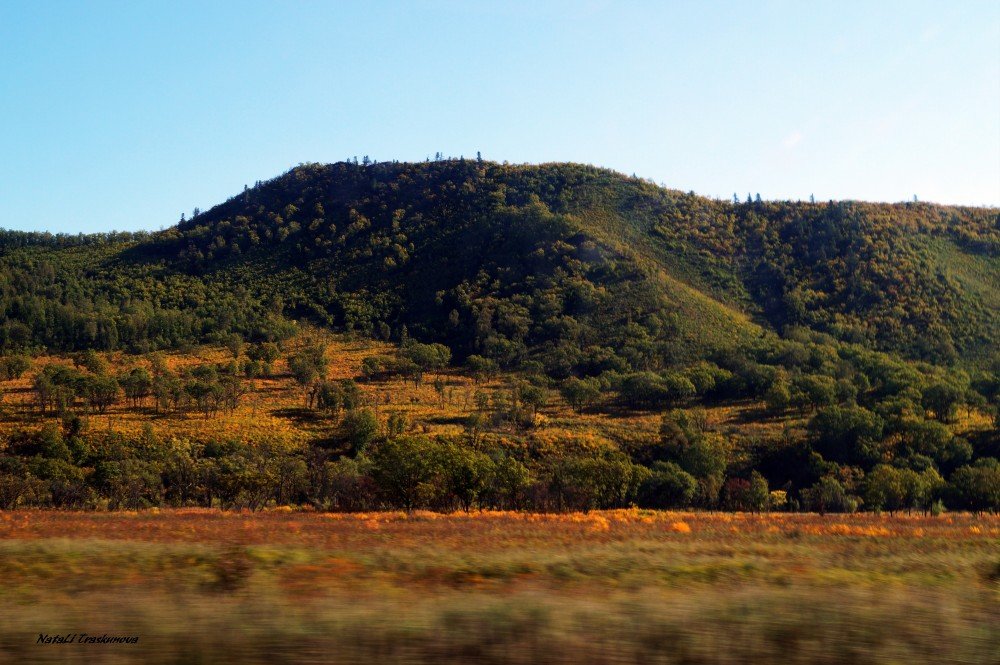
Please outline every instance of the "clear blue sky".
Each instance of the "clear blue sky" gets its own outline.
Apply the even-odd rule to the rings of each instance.
[[[518,162],[573,161],[596,164],[718,198],[760,192],[764,198],[901,200],[912,199],[982,205],[1000,203],[1000,2],[551,2],[469,1],[405,2],[165,2],[47,2],[0,0],[0,227],[68,232],[167,227],[195,206],[207,209],[255,181],[272,177],[303,161],[333,162],[355,155],[418,161],[436,152]]]

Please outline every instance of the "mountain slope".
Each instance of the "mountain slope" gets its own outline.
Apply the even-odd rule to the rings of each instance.
[[[449,460],[424,503],[454,507],[450,470],[475,461],[485,483],[506,468],[521,479],[500,505],[521,505],[527,491],[542,508],[570,498],[580,506],[746,506],[746,491],[783,488],[787,508],[855,510],[861,497],[873,508],[903,504],[880,495],[882,485],[925,487],[906,506],[994,507],[1000,388],[997,210],[912,204],[723,202],[674,191],[608,171],[570,164],[515,166],[455,160],[421,164],[309,165],[293,169],[163,233],[90,236],[0,233],[0,414],[10,431],[0,434],[0,476],[14,502],[80,507],[98,496],[119,502],[126,478],[136,506],[144,501],[259,506],[268,501],[339,505],[327,473],[360,488],[379,484],[365,473],[374,450],[422,460]],[[388,484],[364,505],[398,506]],[[194,495],[188,490],[192,467],[209,480]],[[298,473],[294,497],[278,478]],[[254,472],[276,464],[274,475]]]
[[[998,210],[910,204],[752,202],[733,204],[666,189],[609,171],[574,164],[512,165],[460,160],[419,163],[302,165],[161,234],[67,237],[6,233],[0,241],[4,271],[0,300],[6,319],[0,330],[0,345],[6,348],[40,345],[55,348],[163,348],[233,330],[247,337],[274,337],[283,317],[302,318],[387,339],[406,335],[447,343],[460,358],[473,353],[490,356],[509,367],[538,360],[553,377],[606,371],[657,369],[745,347],[761,337],[804,326],[850,342],[937,364],[988,360],[1000,345],[997,284],[1000,229]]]
[[[154,243],[138,248],[148,256],[164,256],[191,273],[210,272],[215,276],[257,264],[264,253],[273,264],[269,273],[284,278],[292,311],[371,333],[383,323],[394,329],[405,323],[417,334],[453,339],[466,352],[509,341],[533,350],[583,334],[572,343],[584,348],[610,333],[638,323],[653,339],[668,342],[682,358],[743,343],[761,333],[748,319],[777,332],[789,325],[805,325],[839,337],[939,363],[977,356],[997,347],[996,271],[1000,233],[997,210],[906,204],[825,203],[725,203],[665,189],[601,169],[566,164],[515,166],[454,160],[421,164],[307,165],[259,186],[170,231]]]

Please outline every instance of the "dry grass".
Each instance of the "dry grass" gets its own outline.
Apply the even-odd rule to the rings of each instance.
[[[0,515],[0,662],[85,659],[91,662],[463,662],[635,663],[990,662],[1000,648],[1000,518],[953,514],[938,517],[853,515],[849,516],[719,514],[630,510],[558,515],[519,513],[414,513],[328,514],[282,510],[254,514],[192,509],[133,513],[20,511]],[[137,647],[107,646],[81,651],[33,645],[38,632],[135,632],[143,637]]]
[[[195,410],[168,414],[156,413],[151,404],[137,410],[120,401],[103,414],[89,413],[82,409],[90,432],[113,431],[136,434],[146,425],[162,438],[184,438],[199,442],[214,439],[281,442],[291,447],[331,436],[337,424],[336,419],[305,411],[305,392],[289,375],[284,357],[274,364],[274,377],[246,380],[247,393],[234,413],[222,412],[207,418]],[[392,413],[404,414],[414,428],[432,434],[457,434],[463,432],[463,422],[476,408],[475,394],[480,391],[490,394],[510,388],[507,377],[477,384],[457,368],[426,377],[421,386],[401,378],[373,381],[362,380],[361,363],[366,356],[393,353],[393,346],[369,340],[354,340],[313,329],[289,343],[285,356],[307,339],[322,338],[328,345],[329,379],[358,379],[366,406],[372,407],[383,422]],[[553,390],[546,404],[539,410],[534,428],[528,433],[539,447],[570,448],[589,450],[654,440],[659,427],[659,413],[575,413]],[[35,374],[50,363],[73,364],[69,356],[42,356],[34,359],[32,369],[19,379],[0,383],[4,398],[0,427],[0,436],[19,428],[40,428],[45,422],[59,422],[55,416],[42,417],[38,412],[32,387]],[[708,420],[727,435],[777,436],[785,426],[797,419],[762,419],[758,404],[714,405],[707,409]],[[204,363],[226,363],[233,358],[223,347],[202,346],[189,353],[173,352],[164,354],[168,366],[175,371]],[[102,354],[115,373],[149,364],[144,357],[117,353]],[[437,393],[432,385],[436,375],[445,380],[444,396]]]

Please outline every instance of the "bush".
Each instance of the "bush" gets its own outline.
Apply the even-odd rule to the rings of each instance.
[[[26,356],[20,355],[13,355],[0,358],[0,380],[8,381],[20,378],[31,366],[31,362]]]
[[[659,461],[655,463],[651,469],[651,475],[642,485],[639,494],[641,505],[652,508],[682,508],[690,506],[697,489],[697,480],[675,463]]]
[[[343,420],[341,427],[343,435],[349,446],[351,454],[355,455],[364,451],[369,444],[377,437],[379,430],[378,420],[373,411],[369,409],[356,409],[347,412]]]
[[[599,381],[592,377],[581,379],[574,377],[570,377],[561,384],[559,390],[564,399],[570,404],[573,409],[579,413],[595,402],[599,398],[601,393]]]
[[[441,455],[439,446],[425,437],[415,436],[403,436],[381,441],[373,450],[371,456],[371,471],[372,477],[381,493],[392,505],[411,511],[429,502],[440,486],[442,470],[440,466]]]
[[[995,512],[1000,511],[1000,462],[994,458],[984,458],[979,460],[973,465],[964,466],[955,471],[950,478],[954,500],[958,507],[977,512],[991,511]]]
[[[820,481],[802,493],[804,502],[808,509],[813,510],[821,514],[828,512],[846,512],[851,513],[857,511],[858,503],[856,498],[848,495],[840,481],[831,476],[824,476]]]

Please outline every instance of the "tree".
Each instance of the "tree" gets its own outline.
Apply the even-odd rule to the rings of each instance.
[[[361,364],[361,372],[365,379],[371,380],[388,371],[393,359],[390,356],[380,355],[364,357]]]
[[[150,395],[152,388],[153,380],[148,370],[140,367],[135,367],[119,378],[119,382],[124,392],[125,396],[132,404],[133,408],[138,408],[143,400]]]
[[[801,408],[809,407],[814,411],[822,407],[834,404],[836,400],[836,381],[829,376],[804,374],[793,378],[791,389],[791,403]]]
[[[759,472],[755,470],[751,472],[747,503],[749,509],[758,512],[766,510],[769,506],[770,494],[769,487],[766,478]]]
[[[1000,462],[995,458],[982,458],[973,465],[964,466],[955,471],[950,479],[956,504],[960,507],[977,512],[992,511],[1000,511]]]
[[[690,506],[698,487],[696,479],[674,462],[657,461],[651,469],[651,476],[644,482],[640,491],[640,499],[643,506],[666,509],[673,508],[682,508]]]
[[[840,482],[835,477],[827,475],[809,489],[803,491],[803,498],[807,506],[822,515],[828,512],[854,512],[858,506],[856,500],[849,496]]]
[[[154,405],[157,412],[164,411],[168,411],[172,408],[177,410],[184,395],[184,386],[176,374],[167,370],[154,373],[153,380],[152,391],[154,399]]]
[[[108,364],[97,352],[92,349],[88,349],[74,358],[74,363],[78,366],[84,368],[93,374],[98,375],[103,375],[107,373],[108,369]]]
[[[497,364],[494,360],[478,355],[470,355],[466,360],[466,366],[477,384],[485,380],[490,380],[495,376],[499,369]]]
[[[433,385],[434,390],[438,396],[439,402],[442,406],[444,404],[445,394],[447,386],[445,381],[442,377],[438,376],[434,378]]]
[[[791,403],[792,398],[791,391],[791,385],[786,372],[780,368],[776,372],[771,384],[766,393],[764,398],[769,409],[776,412],[781,412],[788,408]]]
[[[262,363],[263,375],[269,375],[273,373],[273,364],[280,356],[280,350],[277,344],[270,342],[265,342],[251,346],[247,353],[248,359]]]
[[[722,504],[727,510],[736,511],[746,511],[750,510],[750,482],[742,478],[732,477],[725,480],[722,489]]]
[[[221,400],[225,408],[232,412],[238,408],[240,401],[247,391],[246,387],[241,376],[238,372],[236,367],[234,366],[220,376],[219,382],[219,386],[221,390]]]
[[[231,333],[222,337],[222,345],[231,353],[234,359],[238,359],[242,353],[245,345],[242,336],[237,333]]]
[[[925,388],[922,392],[922,405],[933,413],[936,419],[943,422],[951,422],[954,418],[955,412],[964,399],[964,390],[951,382],[938,381]]]
[[[726,447],[719,436],[706,434],[697,438],[688,445],[682,448],[678,457],[678,461],[681,467],[696,478],[698,482],[697,500],[704,507],[712,507],[716,504],[723,481],[727,460]]]
[[[106,375],[88,376],[84,384],[84,392],[87,400],[91,407],[99,413],[105,413],[108,407],[112,405],[117,401],[119,390],[119,384],[115,378]]]
[[[560,511],[566,508],[584,510],[627,506],[637,498],[639,489],[651,476],[648,468],[632,463],[623,453],[606,451],[595,455],[571,455],[555,460],[549,471],[549,490],[557,499],[557,507]]]
[[[596,378],[590,377],[585,379],[581,379],[574,377],[570,377],[563,382],[560,386],[560,392],[563,397],[577,413],[581,413],[585,409],[596,401],[600,396],[600,383]]]
[[[341,425],[344,436],[349,445],[352,454],[363,452],[378,434],[379,428],[377,417],[370,409],[355,409],[347,412]]]
[[[950,429],[945,425],[936,421],[928,420],[906,419],[901,422],[897,428],[900,436],[900,452],[910,455],[923,455],[936,458],[940,457],[948,447],[954,436]]]
[[[416,369],[414,380],[417,385],[421,384],[424,372],[442,369],[448,366],[451,358],[451,350],[439,343],[425,344],[412,341],[400,350],[402,357],[412,363]]]
[[[0,380],[8,381],[20,378],[31,366],[31,362],[26,356],[20,355],[13,355],[0,358]]]
[[[423,504],[431,494],[433,483],[440,472],[436,447],[428,438],[419,436],[402,436],[381,441],[371,453],[371,472],[373,480],[390,503],[409,512]]]
[[[633,408],[650,408],[662,405],[669,398],[669,388],[660,376],[652,372],[640,372],[627,375],[623,378],[619,390],[620,396],[627,405]]]
[[[713,363],[705,361],[702,361],[687,369],[684,374],[687,379],[691,382],[695,389],[697,394],[704,396],[712,393],[725,378],[728,373]]]
[[[520,380],[515,386],[514,393],[514,401],[530,410],[530,418],[533,424],[538,410],[547,402],[547,392],[543,388]]]
[[[667,373],[662,376],[662,381],[665,388],[666,398],[669,402],[674,403],[693,397],[697,394],[697,390],[693,382],[684,375],[679,373]]]
[[[200,365],[190,371],[190,379],[183,384],[183,393],[192,399],[206,418],[211,414],[217,411],[223,398],[224,391],[219,382],[219,375],[216,367],[209,365]]]
[[[309,400],[319,410],[338,415],[341,410],[350,411],[356,409],[360,403],[361,393],[356,383],[350,379],[345,379],[340,381],[320,380],[312,388]]]
[[[325,355],[326,351],[325,345],[316,343],[306,345],[288,358],[288,366],[296,382],[306,389],[318,380],[325,379],[328,367],[328,362]],[[314,392],[308,391],[307,396],[311,409]]]
[[[493,466],[489,484],[484,493],[486,500],[492,507],[502,509],[523,509],[527,500],[526,495],[534,480],[532,474],[524,464],[508,454],[500,453],[493,458]]]
[[[863,491],[864,504],[870,509],[876,511],[887,510],[890,514],[903,507],[906,496],[906,491],[901,471],[886,464],[879,464],[870,471],[864,480]]]
[[[909,512],[912,508],[928,512],[944,486],[944,481],[933,466],[929,466],[921,472],[908,468],[901,469],[900,473],[904,492],[903,507]]]
[[[880,416],[860,406],[830,406],[818,411],[809,424],[809,429],[814,438],[814,448],[827,460],[866,467],[881,460],[883,447],[882,443],[885,424]]]
[[[43,415],[50,409],[60,412],[68,410],[73,407],[75,401],[83,386],[84,376],[78,371],[67,366],[54,364],[45,366],[35,377],[33,386]]]
[[[467,513],[491,483],[495,467],[493,460],[484,453],[451,442],[441,446],[439,463],[444,470],[447,492],[456,498]]]

